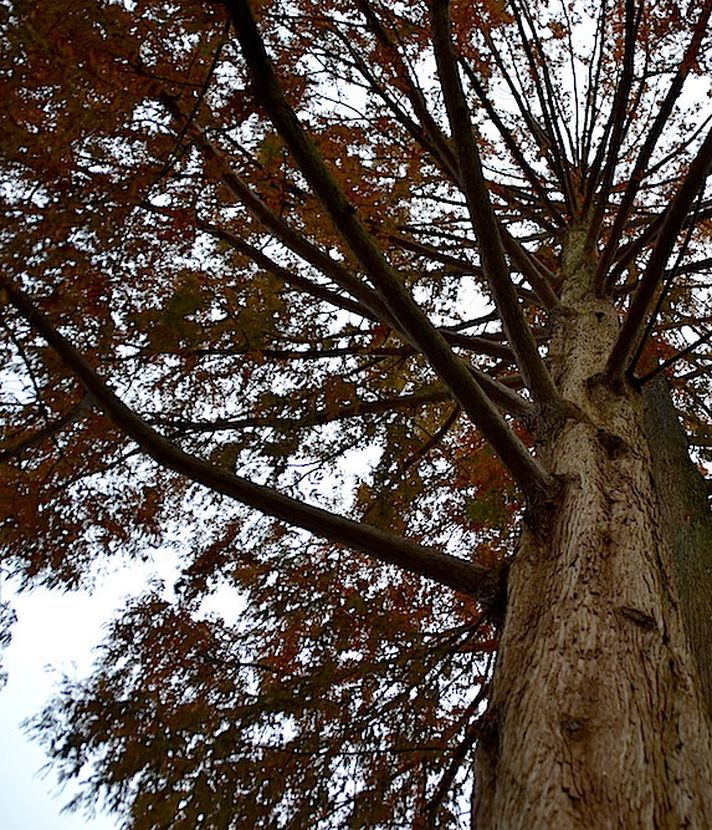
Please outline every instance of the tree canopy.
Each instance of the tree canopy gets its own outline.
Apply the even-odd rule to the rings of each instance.
[[[175,546],[184,570],[175,586],[151,585],[113,622],[92,678],[66,686],[34,724],[61,777],[81,777],[86,805],[100,797],[132,827],[469,827],[473,750],[487,725],[484,708],[505,605],[506,579],[521,526],[542,524],[562,484],[538,450],[546,435],[580,413],[553,367],[569,296],[588,291],[621,321],[600,383],[641,388],[665,374],[697,460],[709,460],[712,441],[708,395],[712,197],[706,181],[712,162],[709,97],[711,0],[383,3],[378,0],[232,0],[222,3],[64,0],[50,5],[14,0],[2,8],[2,348],[4,358],[0,455],[3,568],[28,586],[82,587],[110,557]],[[210,596],[232,588],[230,611],[215,612]],[[575,285],[576,262],[589,262],[590,285]]]

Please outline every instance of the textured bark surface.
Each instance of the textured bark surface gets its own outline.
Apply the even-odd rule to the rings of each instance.
[[[645,427],[651,454],[653,476],[660,500],[663,524],[669,536],[672,552],[677,591],[687,635],[696,663],[708,711],[712,716],[712,520],[705,481],[689,457],[685,434],[677,418],[665,379],[660,379],[644,389]]]
[[[673,534],[665,523],[675,516],[662,506],[647,437],[643,397],[632,388],[615,391],[598,381],[619,325],[612,307],[589,292],[590,272],[586,263],[568,261],[569,277],[558,332],[550,356],[556,382],[566,398],[581,411],[542,440],[538,453],[550,471],[561,477],[564,486],[548,521],[524,530],[510,573],[508,603],[487,726],[477,757],[477,828],[508,830],[540,828],[712,828],[712,743],[709,720],[678,597]]]

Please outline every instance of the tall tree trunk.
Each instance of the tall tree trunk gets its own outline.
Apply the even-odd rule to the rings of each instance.
[[[507,608],[491,703],[477,758],[476,822],[479,830],[536,830],[540,828],[712,828],[712,730],[704,693],[709,691],[709,663],[701,655],[710,624],[694,618],[710,605],[710,577],[701,558],[685,548],[692,537],[703,548],[709,528],[706,502],[695,485],[673,495],[667,489],[691,480],[689,468],[679,464],[680,446],[665,419],[671,416],[663,398],[645,397],[635,389],[613,390],[598,380],[619,325],[613,306],[589,293],[590,271],[572,244],[563,265],[568,272],[561,317],[549,357],[563,395],[581,411],[542,439],[538,454],[562,482],[562,491],[547,520],[525,528],[509,576]],[[708,583],[700,592],[692,584],[703,577]],[[667,456],[657,446],[662,440]]]

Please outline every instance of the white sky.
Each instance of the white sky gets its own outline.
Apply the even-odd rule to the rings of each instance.
[[[176,579],[175,559],[165,556],[159,569],[155,562],[143,565],[133,562],[99,582],[91,595],[81,592],[63,593],[58,591],[38,590],[18,595],[5,579],[0,586],[0,598],[10,600],[18,615],[11,644],[2,654],[3,666],[9,676],[8,684],[0,692],[0,804],[2,808],[2,830],[115,830],[117,821],[101,814],[91,820],[81,813],[61,814],[61,809],[75,791],[68,787],[63,793],[58,790],[53,772],[44,778],[39,773],[47,759],[37,743],[30,742],[20,727],[22,721],[38,712],[46,704],[62,674],[79,677],[88,676],[92,661],[92,649],[101,641],[103,624],[111,620],[116,609],[123,606],[126,595],[141,593],[152,575],[162,576],[169,586]],[[693,77],[689,78],[679,104],[705,100],[712,85],[707,78]]]
[[[116,825],[104,816],[91,821],[79,814],[58,814],[70,796],[66,793],[58,793],[54,775],[43,777],[38,772],[47,760],[43,750],[36,744],[30,743],[20,727],[20,721],[40,710],[52,693],[57,674],[50,671],[49,664],[71,675],[90,668],[92,647],[98,635],[97,620],[106,619],[108,609],[114,605],[115,597],[104,588],[91,597],[85,594],[62,594],[56,591],[39,590],[12,599],[18,614],[18,622],[13,630],[13,641],[5,652],[3,662],[9,674],[8,684],[0,693],[0,735],[2,742],[0,757],[0,802],[3,806],[3,830],[74,830],[87,827],[97,830],[108,830]]]
[[[0,801],[2,807],[2,830],[114,830],[117,822],[101,814],[92,820],[80,813],[59,813],[75,791],[68,787],[64,792],[59,792],[53,772],[43,778],[39,772],[46,762],[46,757],[41,747],[28,739],[20,727],[21,721],[41,710],[55,689],[55,685],[63,673],[80,678],[89,673],[93,657],[92,651],[102,637],[102,626],[111,619],[116,609],[124,604],[124,598],[143,589],[151,575],[162,576],[170,585],[175,578],[174,559],[166,556],[159,569],[155,562],[144,565],[130,563],[100,581],[93,593],[52,591],[41,589],[17,595],[6,579],[2,585],[2,599],[10,599],[18,615],[11,644],[3,653],[3,665],[9,676],[8,684],[0,691]]]

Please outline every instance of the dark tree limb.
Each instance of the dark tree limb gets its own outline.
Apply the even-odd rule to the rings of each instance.
[[[347,546],[380,561],[420,575],[463,593],[486,600],[495,595],[499,588],[500,575],[496,571],[471,563],[299,501],[272,488],[259,485],[185,452],[150,426],[147,422],[125,404],[97,374],[95,370],[24,293],[2,277],[0,287],[9,301],[54,350],[85,388],[99,409],[149,456],[161,465],[202,485],[279,520],[303,529],[330,542]]]
[[[589,64],[587,90],[581,144],[581,156],[582,172],[586,169],[591,152],[597,117],[599,111],[598,102],[598,95],[600,88],[600,79],[603,66],[603,44],[604,40],[603,35],[606,23],[608,0],[599,0],[599,8],[592,52],[592,58]]]
[[[615,384],[629,368],[630,358],[635,352],[652,300],[664,274],[667,262],[679,233],[685,222],[694,199],[712,168],[712,131],[709,131],[675,197],[667,210],[643,276],[633,297],[628,312],[610,356],[607,367],[608,376]]]
[[[519,241],[500,225],[500,233],[503,245],[513,264],[527,280],[544,307],[550,310],[560,306],[559,298],[553,288],[553,275],[535,260]]]
[[[202,433],[237,430],[259,427],[266,427],[278,429],[294,429],[318,426],[337,421],[374,414],[394,411],[411,410],[430,404],[452,400],[449,390],[440,388],[373,401],[357,402],[331,412],[323,410],[302,417],[268,416],[250,416],[238,418],[225,418],[206,421],[196,421],[166,416],[151,418],[151,421],[181,432]]]
[[[513,432],[475,379],[468,366],[453,353],[448,343],[415,302],[403,283],[401,276],[389,265],[375,241],[358,217],[354,207],[337,184],[285,98],[257,27],[247,0],[226,0],[225,4],[236,28],[243,56],[252,75],[256,93],[296,161],[301,171],[330,217],[334,226],[370,280],[398,323],[399,328],[428,360],[435,371],[450,388],[463,409],[481,431],[516,482],[533,502],[539,503],[549,498],[555,483]],[[546,369],[534,345],[533,349],[542,371]],[[541,393],[540,382],[534,386]],[[549,399],[554,399],[553,385]]]
[[[610,116],[595,159],[588,174],[588,187],[582,211],[585,215],[593,203],[593,216],[590,221],[586,243],[587,250],[592,250],[598,235],[608,201],[622,141],[625,135],[627,106],[631,91],[633,79],[635,43],[643,8],[641,3],[636,14],[633,0],[625,0],[625,37],[623,65],[616,88]],[[609,151],[606,157],[606,147]]]
[[[707,30],[707,26],[712,10],[712,0],[705,0],[693,32],[692,38],[651,127],[647,132],[645,140],[636,160],[627,187],[617,211],[609,237],[598,267],[595,279],[596,290],[612,291],[614,276],[608,276],[608,272],[642,181],[648,170],[649,162],[653,152],[677,101],[685,81],[697,57]]]
[[[257,266],[274,275],[288,286],[303,292],[337,307],[376,322],[381,320],[382,316],[387,316],[384,309],[382,315],[378,315],[376,311],[347,296],[340,295],[326,286],[312,281],[280,265],[259,249],[249,243],[236,234],[223,228],[201,223],[197,227],[204,232],[222,241],[241,254],[251,259]]]
[[[10,445],[0,448],[0,462],[5,462],[12,458],[18,458],[28,450],[41,444],[58,433],[75,420],[86,406],[86,402],[83,398],[79,403],[70,408],[67,412],[54,419],[41,428]]]
[[[541,356],[517,298],[515,289],[509,275],[499,230],[482,172],[481,162],[464,94],[451,38],[448,0],[434,0],[431,5],[434,49],[448,117],[458,154],[458,161],[469,212],[477,234],[483,269],[489,284],[509,342],[515,353],[520,370],[535,399],[542,405],[557,405],[558,393]]]
[[[467,61],[461,59],[460,62],[469,81],[488,117],[497,129],[512,157],[538,196],[542,205],[557,226],[561,226],[564,222],[561,214],[551,201],[539,176],[529,163],[517,143],[512,133],[504,123],[487,95],[485,90],[477,75]]]
[[[635,378],[636,382],[642,386],[649,382],[669,368],[677,362],[690,354],[700,345],[709,341],[712,337],[712,329],[701,336],[684,348],[665,360],[648,373],[639,378]]]
[[[657,318],[661,310],[679,270],[680,263],[687,250],[696,224],[692,221],[688,226],[682,243],[678,250],[675,263],[672,269],[663,274],[664,282],[653,310],[650,316],[631,361],[631,375],[635,372],[637,363],[645,347],[647,340],[653,329]],[[699,198],[697,208],[699,210]]]
[[[357,0],[357,5],[377,39],[387,50],[392,60],[394,68],[414,113],[419,120],[419,124],[408,117],[396,103],[392,97],[375,78],[366,63],[358,53],[352,52],[352,57],[363,76],[391,110],[399,121],[429,154],[450,179],[457,179],[457,165],[451,147],[429,111],[422,91],[414,80],[392,38],[372,7],[368,0]],[[345,45],[352,50],[350,42],[345,38]]]
[[[572,214],[576,211],[576,200],[563,140],[556,111],[555,112],[557,97],[549,76],[547,63],[543,58],[543,51],[526,3],[521,5],[515,0],[511,0],[516,24],[529,66],[529,70],[534,83],[544,123],[546,141],[550,144],[552,163],[559,180],[565,200]],[[536,47],[542,60],[538,61],[523,25],[524,19],[528,23]]]
[[[210,141],[196,123],[189,126],[189,134],[206,158],[217,163],[220,169],[220,179],[240,203],[280,242],[357,299],[379,319],[392,324],[392,318],[382,301],[369,286],[340,263],[307,240],[303,235],[274,213],[230,167],[222,152]],[[165,93],[161,93],[159,99],[179,124],[183,123],[184,117],[175,99]]]

